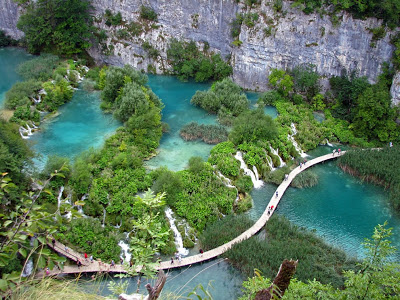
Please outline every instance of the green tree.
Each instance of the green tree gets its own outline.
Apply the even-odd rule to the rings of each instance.
[[[293,91],[293,87],[294,85],[292,76],[291,76],[284,71],[285,70],[272,69],[270,74],[268,78],[269,80],[270,85],[278,90],[278,92],[282,94],[283,96],[287,96]]]
[[[234,123],[233,128],[229,135],[229,139],[236,145],[241,144],[246,142],[251,143],[249,142],[265,141],[272,140],[278,136],[278,132],[275,124],[273,120],[270,116],[264,114],[263,110],[257,109],[258,110],[248,111],[238,116]]]
[[[90,14],[91,5],[89,1],[83,0],[40,0],[30,2],[26,7],[24,15],[23,13],[18,22],[17,27],[24,32],[29,52],[38,53],[45,51],[69,56],[81,53],[90,47],[89,39],[92,35],[92,18]]]
[[[391,140],[395,140],[399,137],[398,126],[395,121],[396,112],[391,106],[391,98],[388,90],[382,85],[377,85],[367,88],[358,98],[358,103],[355,116],[353,122],[353,126],[354,130],[357,135],[366,137],[370,140],[378,140],[382,142],[387,142]]]

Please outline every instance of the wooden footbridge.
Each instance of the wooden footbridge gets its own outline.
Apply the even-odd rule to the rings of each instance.
[[[203,253],[183,258],[179,261],[175,259],[173,263],[169,261],[160,262],[156,269],[168,269],[181,267],[191,265],[212,259],[222,254],[228,250],[234,245],[253,236],[261,230],[272,215],[279,203],[281,198],[295,176],[310,167],[319,163],[336,158],[340,155],[342,155],[346,152],[342,150],[342,154],[336,153],[332,153],[315,158],[307,162],[301,166],[296,167],[280,185],[272,196],[263,214],[252,227],[247,230],[234,239],[218,247]],[[123,265],[119,264],[112,266],[108,263],[101,262],[99,259],[92,262],[88,259],[86,261],[82,254],[76,252],[71,249],[65,250],[67,249],[63,244],[56,242],[54,246],[49,241],[48,246],[52,248],[59,253],[76,262],[79,259],[83,265],[79,267],[76,265],[65,266],[62,270],[56,267],[52,270],[49,270],[47,275],[52,276],[62,274],[70,274],[86,272],[91,273],[104,272],[127,273]],[[37,275],[40,276],[45,276],[44,272]]]

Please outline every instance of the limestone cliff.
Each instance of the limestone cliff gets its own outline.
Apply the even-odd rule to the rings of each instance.
[[[8,35],[15,39],[19,39],[23,36],[23,32],[19,31],[16,26],[17,22],[19,18],[19,10],[17,4],[12,0],[0,0],[0,29],[2,30]]]
[[[229,57],[234,71],[233,77],[237,83],[248,89],[263,90],[267,89],[267,78],[271,68],[289,68],[302,63],[311,63],[317,66],[317,70],[324,76],[340,75],[343,70],[358,70],[360,75],[366,75],[372,83],[380,72],[382,62],[390,60],[394,48],[390,43],[390,33],[375,42],[370,29],[380,26],[381,22],[375,19],[356,20],[344,12],[334,24],[329,17],[315,14],[306,15],[299,10],[290,7],[291,2],[285,2],[280,13],[274,12],[272,0],[264,0],[261,5],[250,9],[235,0],[92,0],[96,17],[96,25],[106,32],[108,37],[104,43],[93,47],[89,52],[97,61],[117,65],[130,64],[139,69],[161,73],[168,69],[166,54],[169,39],[173,37],[196,41],[201,46],[207,41],[211,51],[219,52],[224,57]],[[0,0],[0,28],[15,37],[19,37],[20,33],[15,27],[18,16],[18,10],[12,0]],[[236,13],[253,13],[259,15],[255,25],[250,28],[243,22],[239,38],[241,46],[232,46],[233,39],[230,32],[230,23],[236,18]],[[139,15],[140,5],[151,6],[158,15],[157,22],[142,20]],[[121,12],[123,22],[116,26],[107,26],[105,17],[106,9],[115,14]],[[157,57],[150,58],[142,43],[146,43],[158,51]]]

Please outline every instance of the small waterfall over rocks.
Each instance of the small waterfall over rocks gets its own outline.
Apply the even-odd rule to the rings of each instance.
[[[118,244],[121,248],[121,257],[123,257],[125,262],[128,262],[128,264],[131,260],[132,255],[131,254],[129,251],[129,245],[124,241],[126,240],[120,240]]]
[[[177,248],[178,253],[185,256],[188,255],[189,251],[189,250],[183,247],[183,240],[181,234],[177,228],[175,224],[175,218],[173,217],[173,213],[171,208],[168,207],[165,211],[165,213],[169,221],[171,228],[174,233],[175,239],[175,244]]]
[[[272,158],[271,157],[267,155],[266,157],[268,164],[271,169],[271,172],[275,170],[276,170],[276,167],[275,169],[272,161]]]
[[[58,211],[60,211],[61,201],[62,195],[64,190],[64,186],[61,186],[60,189],[57,199],[58,203]]]
[[[225,176],[219,171],[217,171],[216,175],[219,177],[226,187],[232,188],[236,188],[235,189],[237,188],[233,185],[232,184],[231,180]]]
[[[106,211],[105,207],[104,209],[103,207],[103,218],[102,227],[106,226],[105,225]]]
[[[280,165],[276,167],[283,167],[285,164],[283,160],[282,159],[279,154],[278,149],[275,150],[275,149],[270,146],[270,149],[272,153],[273,154],[277,156],[278,156],[278,157],[280,161]]]
[[[238,151],[235,156],[236,159],[239,160],[240,164],[240,168],[243,169],[245,174],[251,177],[251,179],[253,183],[254,188],[259,188],[263,186],[263,181],[258,179],[258,171],[257,174],[257,178],[254,172],[249,169],[243,159],[243,156],[241,152],[239,151]],[[253,169],[254,171],[254,168]]]
[[[292,135],[288,134],[288,138],[293,144],[293,145],[298,153],[299,153],[301,157],[307,157],[308,155],[303,151],[295,140],[294,137],[297,133],[297,130],[294,123],[291,123],[291,127]]]

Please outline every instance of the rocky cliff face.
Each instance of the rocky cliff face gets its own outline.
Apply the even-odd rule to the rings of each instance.
[[[12,0],[0,0],[0,29],[2,30],[8,35],[15,39],[19,39],[23,36],[23,32],[19,31],[16,26],[17,22],[19,18],[19,10],[17,4]]]
[[[369,28],[376,28],[382,24],[377,19],[355,20],[345,12],[335,27],[328,16],[322,18],[316,14],[306,15],[298,10],[290,8],[289,3],[284,3],[285,16],[275,13],[270,2],[264,3],[256,11],[262,11],[260,18],[254,28],[249,28],[243,25],[239,39],[244,43],[239,47],[235,48],[232,53],[235,81],[246,88],[265,90],[266,78],[271,68],[287,69],[302,63],[315,64],[319,73],[327,76],[340,75],[342,70],[358,70],[360,76],[366,76],[373,83],[381,69],[381,63],[390,60],[394,48],[390,43],[390,35],[386,34],[384,38],[376,41],[374,46]]]
[[[377,41],[372,40],[373,36],[369,29],[381,26],[380,21],[375,19],[355,20],[345,12],[334,25],[328,16],[321,17],[315,14],[306,15],[297,9],[290,8],[290,2],[284,2],[283,13],[275,13],[272,0],[264,0],[261,5],[250,10],[235,0],[122,0],[118,1],[102,0],[92,0],[98,26],[106,31],[109,37],[103,45],[94,46],[90,52],[97,61],[117,65],[130,64],[145,71],[152,70],[161,73],[168,69],[166,54],[169,39],[173,37],[196,41],[201,46],[206,42],[210,45],[210,50],[221,53],[223,57],[230,57],[234,72],[233,76],[236,82],[247,89],[260,90],[267,90],[267,78],[271,68],[289,68],[302,63],[310,63],[315,65],[320,73],[327,76],[340,75],[343,70],[358,70],[359,75],[366,75],[372,83],[380,72],[382,62],[389,61],[393,51],[389,32],[384,38]],[[18,10],[11,0],[0,0],[0,27],[14,37],[19,37],[20,33],[15,27],[18,16]],[[256,13],[259,17],[252,29],[242,24],[239,39],[243,43],[239,46],[232,46],[233,40],[230,33],[230,24],[238,12],[247,13]],[[158,22],[142,21],[139,16],[140,5],[151,6],[158,15]],[[114,14],[120,12],[124,20],[123,24],[116,26],[106,26],[105,21],[105,10],[109,10]],[[160,52],[156,59],[151,59],[142,45],[145,41]],[[131,35],[132,25],[136,23],[141,25],[141,30]]]

